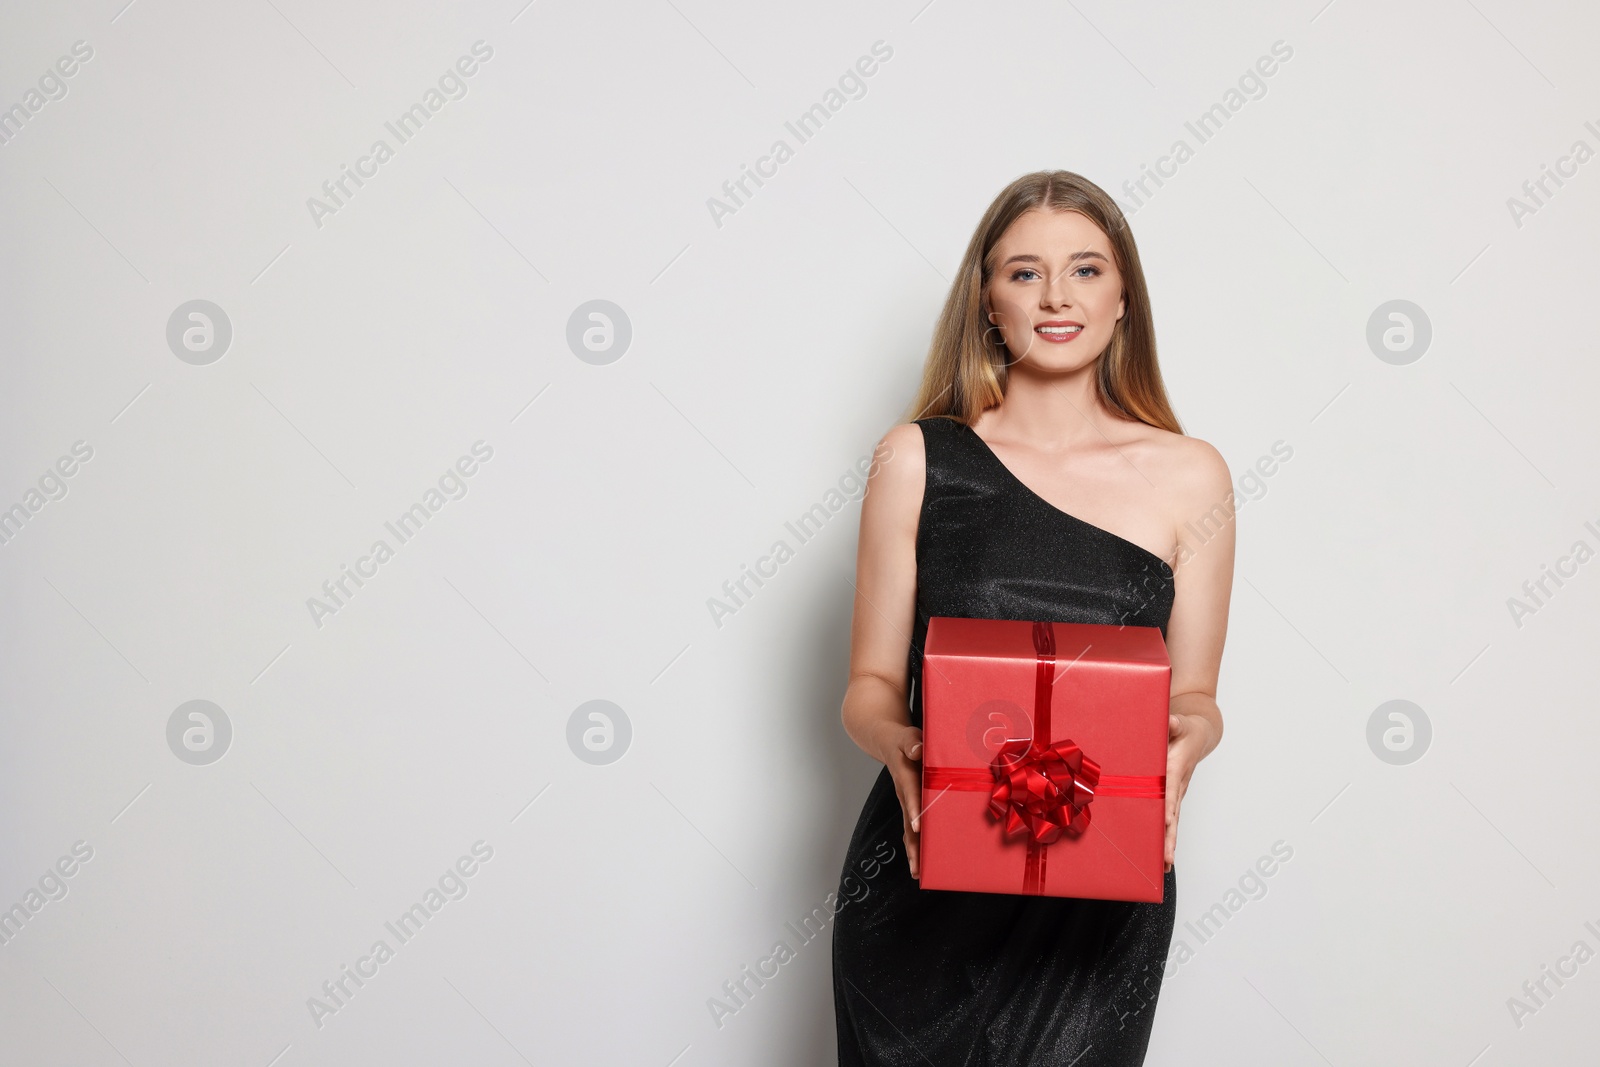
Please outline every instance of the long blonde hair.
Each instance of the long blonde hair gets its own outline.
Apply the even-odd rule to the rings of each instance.
[[[1125,309],[1098,364],[1096,379],[1100,398],[1110,412],[1176,433],[1184,433],[1168,401],[1159,369],[1148,293],[1137,248],[1126,220],[1116,202],[1094,183],[1071,171],[1036,171],[1012,181],[991,203],[970,240],[941,313],[928,353],[919,389],[906,418],[947,417],[971,425],[983,411],[1000,403],[1005,393],[1010,356],[1003,342],[992,342],[982,313],[983,291],[991,276],[994,246],[1013,221],[1028,210],[1048,209],[1080,212],[1099,227],[1109,239],[1124,288]]]

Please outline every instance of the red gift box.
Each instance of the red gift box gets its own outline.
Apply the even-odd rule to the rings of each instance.
[[[1150,627],[933,617],[927,629],[921,678],[923,722],[923,810],[920,821],[920,888],[1158,902],[1163,901],[1165,783],[1171,667],[1160,629]]]

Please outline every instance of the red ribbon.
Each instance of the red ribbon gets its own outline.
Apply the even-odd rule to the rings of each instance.
[[[1091,802],[1100,777],[1099,763],[1083,755],[1078,746],[1069,740],[1040,749],[1028,740],[1009,740],[990,763],[994,780],[988,808],[994,818],[1005,821],[1004,833],[1007,838],[1026,833],[1032,844],[1049,845],[1063,834],[1078,837],[1089,827]]]
[[[1098,764],[1069,739],[1053,744],[1047,743],[1051,732],[1051,698],[1056,662],[1053,624],[1035,621],[1032,633],[1037,656],[1033,738],[1007,740],[987,768],[925,768],[925,789],[990,791],[989,815],[1004,823],[1003,837],[1026,836],[1027,849],[1023,893],[1043,894],[1048,846],[1064,836],[1075,838],[1085,833],[1091,822],[1090,803],[1098,796],[1165,798],[1165,775],[1103,775]]]

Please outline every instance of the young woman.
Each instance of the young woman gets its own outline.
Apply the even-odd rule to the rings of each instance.
[[[1099,187],[1074,173],[1054,171],[1025,175],[999,193],[970,241],[939,321],[910,422],[888,432],[862,508],[849,683],[841,711],[846,731],[862,749],[885,765],[866,802],[847,852],[844,875],[898,843],[907,856],[876,875],[869,895],[839,912],[834,931],[834,982],[840,1066],[928,1064],[934,1067],[1121,1067],[1143,1063],[1174,922],[1176,891],[1173,857],[1181,801],[1197,763],[1216,747],[1223,731],[1215,695],[1231,588],[1234,546],[1231,474],[1213,446],[1184,434],[1168,403],[1157,363],[1151,308],[1136,246],[1118,206]],[[921,890],[917,883],[921,742],[920,667],[928,620],[932,615],[1159,626],[1171,660],[1164,901],[1153,903]],[[1185,525],[1202,519],[1209,536],[1199,544]]]

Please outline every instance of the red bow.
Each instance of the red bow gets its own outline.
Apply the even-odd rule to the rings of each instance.
[[[1005,822],[1004,833],[1007,837],[1025,833],[1034,845],[1049,845],[1064,834],[1077,838],[1090,826],[1090,805],[1101,777],[1099,763],[1088,757],[1070,739],[1036,750],[1029,739],[1007,740],[990,764],[994,780],[989,805],[992,816]]]

